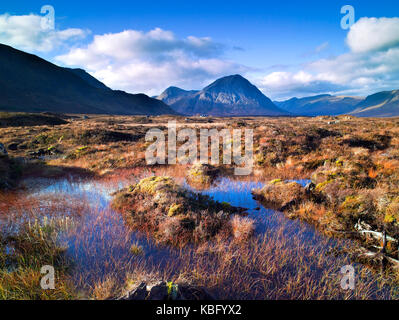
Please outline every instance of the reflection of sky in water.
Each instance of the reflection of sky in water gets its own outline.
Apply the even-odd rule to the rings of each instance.
[[[202,192],[204,194],[208,195],[221,202],[227,202],[234,206],[241,207],[248,209],[248,216],[256,221],[256,233],[263,233],[267,229],[280,229],[280,224],[284,223],[288,235],[300,232],[302,237],[308,242],[315,242],[322,236],[311,226],[298,220],[287,220],[282,213],[279,213],[274,210],[268,209],[262,206],[261,203],[253,199],[251,191],[255,189],[263,188],[264,184],[260,182],[242,181],[234,180],[227,178],[221,178],[209,189]],[[306,186],[311,180],[291,180],[297,182],[303,186]]]
[[[133,259],[145,259],[147,263],[151,262],[155,265],[162,267],[167,265],[170,259],[177,255],[178,249],[156,245],[151,239],[138,232],[132,231],[127,228],[121,215],[110,209],[111,193],[124,186],[120,183],[111,186],[96,182],[92,182],[60,180],[44,187],[37,192],[31,193],[32,197],[48,196],[67,197],[89,204],[85,213],[78,219],[73,232],[64,234],[60,240],[68,245],[68,252],[75,262],[75,274],[79,277],[83,276],[89,284],[92,276],[105,275],[120,270],[121,277],[129,270],[129,266]],[[221,178],[209,189],[201,192],[221,202],[227,202],[234,206],[247,208],[250,217],[256,220],[256,233],[261,234],[267,230],[279,229],[280,225],[284,223],[284,231],[288,237],[300,233],[300,238],[309,245],[316,245],[320,236],[315,231],[313,227],[301,222],[288,220],[282,214],[265,208],[252,198],[251,189],[260,188],[264,185],[259,182],[250,182],[234,180],[227,178]],[[138,244],[144,248],[144,255],[139,257],[131,255],[130,248],[132,244]],[[303,180],[300,184],[304,185],[309,181]],[[330,241],[332,246],[334,241]]]

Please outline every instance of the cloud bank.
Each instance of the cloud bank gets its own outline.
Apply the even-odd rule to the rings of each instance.
[[[206,37],[191,36],[179,39],[173,32],[157,28],[149,31],[127,30],[117,33],[95,35],[84,47],[79,41],[89,35],[89,31],[76,28],[46,30],[41,27],[42,16],[33,14],[17,16],[2,14],[0,18],[0,42],[28,52],[46,53],[53,56],[58,52],[65,52],[55,57],[55,61],[67,66],[83,68],[110,87],[136,93],[141,92],[156,96],[167,87],[172,85],[188,89],[199,89],[219,77],[239,73],[245,75],[259,87],[266,95],[279,100],[296,96],[306,96],[324,93],[352,95],[365,95],[379,91],[399,88],[399,18],[360,18],[350,29],[345,40],[349,50],[347,54],[321,59],[316,57],[329,46],[329,42],[322,43],[305,56],[316,60],[301,65],[286,67],[277,65],[271,68],[261,76],[253,74],[254,69],[226,59],[225,55],[228,50],[235,50]]]
[[[173,32],[157,28],[147,32],[132,30],[95,36],[92,42],[83,48],[75,48],[63,55],[57,56],[57,60],[68,66],[79,66],[85,68],[93,75],[111,87],[122,89],[131,92],[144,92],[151,95],[158,94],[170,85],[179,86],[186,88],[196,88],[198,84],[205,85],[207,81],[212,80],[220,76],[232,73],[245,73],[248,68],[230,61],[223,59],[223,54],[226,48],[221,44],[215,42],[210,38],[200,38],[192,36],[182,39],[177,38]]]
[[[35,14],[16,16],[14,15],[4,14],[0,16],[0,42],[22,50],[33,52],[49,52],[68,44],[71,41],[84,38],[87,35],[88,31],[75,28],[71,28],[63,30],[47,30],[42,27],[41,22],[43,17]]]
[[[327,59],[320,59],[306,64],[301,70],[294,72],[278,71],[265,75],[256,81],[260,88],[266,93],[271,94],[274,98],[283,99],[295,96],[303,96],[322,93],[342,94],[365,95],[383,90],[391,90],[399,87],[399,18],[361,18],[351,27],[345,40],[351,52]]]

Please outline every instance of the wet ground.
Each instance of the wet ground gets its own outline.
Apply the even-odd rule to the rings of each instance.
[[[67,253],[75,263],[72,272],[72,280],[77,287],[88,288],[111,275],[124,282],[126,274],[143,265],[148,269],[160,270],[167,269],[171,261],[176,265],[182,250],[188,250],[192,248],[173,248],[155,243],[151,236],[129,229],[126,225],[121,215],[113,211],[110,207],[113,192],[128,185],[128,181],[116,182],[87,181],[76,179],[65,179],[61,180],[38,180],[26,182],[27,186],[27,199],[34,204],[32,209],[37,217],[69,216],[74,222],[71,227],[61,232],[59,241],[67,248]],[[333,239],[329,239],[322,235],[312,226],[300,221],[287,219],[283,214],[266,208],[252,198],[251,190],[255,188],[261,188],[263,184],[256,182],[235,180],[230,178],[221,178],[211,187],[204,191],[198,191],[210,196],[221,202],[227,202],[234,206],[248,208],[248,216],[256,221],[256,235],[260,240],[264,234],[274,232],[278,233],[287,240],[288,246],[290,241],[303,243],[310,249],[306,252],[316,252],[327,253],[339,249],[342,243]],[[132,254],[131,249],[132,245],[143,248],[142,254],[137,255]],[[299,183],[305,185],[308,181],[300,179]],[[23,215],[19,215],[19,219],[24,219]],[[311,257],[302,257],[306,259],[314,259]]]

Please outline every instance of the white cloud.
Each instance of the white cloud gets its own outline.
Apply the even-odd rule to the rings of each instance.
[[[399,18],[369,18],[365,17],[356,22],[350,29],[347,38],[347,43],[352,51],[353,52],[364,52],[381,50],[385,50],[399,45]]]
[[[85,47],[71,49],[68,53],[55,58],[66,65],[83,67],[110,87],[125,90],[131,92],[144,92],[150,95],[158,94],[167,87],[171,85],[180,86],[184,88],[197,88],[199,84],[204,86],[208,81],[223,75],[240,72],[246,72],[246,68],[238,64],[223,59],[222,57],[225,47],[209,38],[200,38],[191,36],[184,39],[179,39],[171,32],[157,28],[147,32],[132,30],[95,36],[92,42]]]
[[[80,29],[73,28],[62,30],[49,30],[43,29],[41,25],[42,17],[34,14],[17,16],[15,15],[4,14],[0,16],[0,43],[6,44],[23,50],[41,52],[49,52],[60,47],[61,46],[71,40],[81,39],[86,36],[87,31]]]
[[[390,90],[399,88],[399,18],[362,18],[352,26],[347,36],[346,41],[351,51],[335,57],[321,59],[305,64],[299,71],[291,72],[273,72],[255,81],[265,93],[276,99],[283,99],[295,96],[304,96],[322,93],[364,95],[383,90]]]
[[[89,31],[71,28],[62,30],[44,30],[41,26],[41,16],[33,14],[18,16],[5,14],[0,16],[0,42],[26,51],[41,52],[52,52],[60,48],[67,49],[66,53],[55,57],[57,61],[69,66],[81,67],[112,88],[135,92],[142,92],[152,95],[158,94],[168,86],[173,85],[188,89],[199,89],[219,77],[237,73],[245,74],[251,71],[249,67],[224,59],[224,53],[229,48],[207,37],[195,37],[179,38],[173,32],[157,28],[147,32],[131,30],[94,36],[90,43],[84,46],[78,46],[77,40],[84,38]],[[272,72],[260,78],[252,78],[264,93],[273,98],[278,99],[324,93],[365,95],[382,90],[390,90],[399,87],[399,18],[361,18],[352,26],[347,35],[346,42],[350,51],[339,56],[320,59],[328,50],[330,44],[326,41],[303,57],[318,59],[300,66],[296,70],[291,66],[274,66]]]

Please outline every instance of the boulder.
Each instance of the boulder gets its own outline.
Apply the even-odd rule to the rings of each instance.
[[[127,294],[119,299],[121,300],[145,300],[147,296],[148,292],[147,291],[147,287],[145,282],[141,282],[139,286],[135,289],[126,293]]]
[[[163,281],[161,282],[154,284],[156,285],[148,286],[147,289],[149,292],[147,298],[147,300],[158,300],[156,301],[163,300],[169,300],[168,294],[168,290],[167,283]]]

